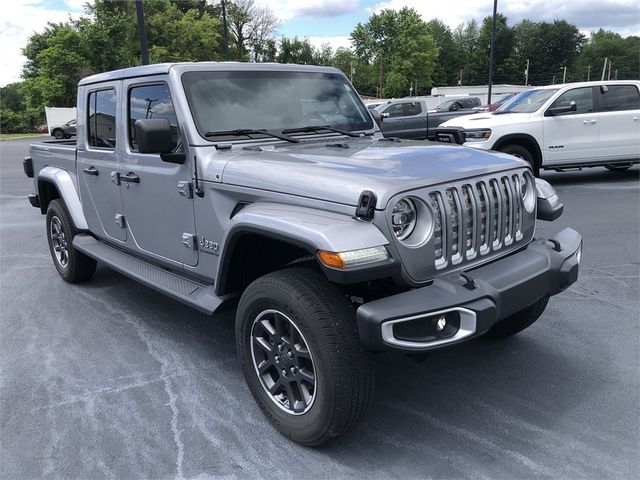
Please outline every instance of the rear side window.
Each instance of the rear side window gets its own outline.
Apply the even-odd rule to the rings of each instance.
[[[421,107],[420,103],[416,102],[412,102],[414,103],[407,103],[403,104],[404,106],[404,115],[407,116],[411,116],[420,114],[422,110]]]
[[[117,97],[114,89],[104,90],[90,92],[88,99],[88,114],[87,129],[89,146],[99,148],[114,149],[116,145],[116,115]]]
[[[175,149],[178,143],[178,129],[176,113],[172,102],[168,86],[165,84],[158,84],[156,85],[146,85],[131,88],[129,92],[128,107],[128,124],[130,145],[132,150],[137,150],[137,145],[135,137],[135,121],[141,119],[167,119],[171,125],[173,149]]]
[[[593,112],[593,96],[592,87],[583,87],[570,90],[560,95],[557,99],[551,106],[551,108],[556,107],[566,106],[570,105],[573,100],[576,104],[576,112],[569,112],[563,115],[580,114]]]
[[[601,95],[601,107],[602,111],[616,111],[635,110],[640,109],[640,95],[638,89],[632,85],[610,85],[606,87],[609,90]]]

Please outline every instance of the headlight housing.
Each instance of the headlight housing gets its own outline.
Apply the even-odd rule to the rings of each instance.
[[[422,200],[412,197],[403,197],[395,203],[391,216],[391,225],[393,232],[398,240],[405,245],[411,247],[417,247],[428,241],[433,232],[434,225],[433,216],[430,209]]]
[[[465,142],[476,142],[485,141],[489,139],[492,133],[491,129],[477,129],[475,130],[465,130],[464,132]]]
[[[534,210],[536,202],[536,187],[535,183],[533,179],[529,173],[524,173],[520,178],[520,192],[522,199],[523,204],[526,211],[530,213]]]

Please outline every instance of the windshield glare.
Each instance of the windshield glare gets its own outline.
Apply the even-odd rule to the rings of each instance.
[[[558,89],[532,89],[520,93],[502,105],[495,113],[532,113],[538,110]]]
[[[313,125],[329,125],[333,127],[353,131],[372,129],[373,123],[371,117],[355,91],[342,75],[329,73],[266,71],[228,71],[224,72],[186,72],[182,78],[186,94],[197,128],[201,135],[211,132],[241,129],[264,129],[274,132]]]

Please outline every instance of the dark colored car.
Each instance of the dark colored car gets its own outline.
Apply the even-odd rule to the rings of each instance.
[[[72,119],[66,123],[55,127],[53,129],[50,134],[57,139],[62,139],[69,138],[76,135],[76,120]]]
[[[424,139],[435,140],[436,128],[442,123],[454,117],[462,115],[473,114],[472,106],[480,105],[479,99],[475,97],[467,97],[449,100],[440,104],[436,110],[429,110],[425,99],[417,98],[407,98],[392,100],[375,108],[374,111],[379,112],[379,125],[384,136],[415,139]]]
[[[494,103],[488,104],[473,108],[474,111],[479,112],[491,112],[495,111],[503,105],[507,101],[514,97],[517,93],[508,93],[500,98]]]

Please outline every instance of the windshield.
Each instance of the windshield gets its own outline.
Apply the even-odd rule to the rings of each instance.
[[[206,133],[250,129],[276,132],[314,125],[330,126],[350,131],[373,129],[372,119],[355,91],[342,75],[332,73],[265,71],[228,71],[224,72],[186,72],[182,78],[189,105],[198,130],[203,137]],[[223,137],[210,138],[214,141]]]
[[[533,89],[522,92],[506,102],[494,114],[515,113],[531,113],[537,111],[558,89]]]

